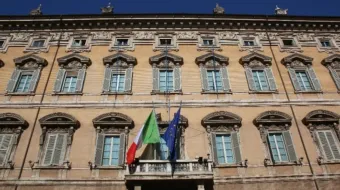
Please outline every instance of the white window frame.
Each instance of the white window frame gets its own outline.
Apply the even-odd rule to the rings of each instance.
[[[214,138],[217,138],[217,136],[222,136],[222,145],[224,157],[225,162],[223,163],[218,163],[221,164],[234,164],[236,163],[235,158],[233,147],[234,146],[231,138],[232,138],[230,133],[216,133],[216,137]],[[233,161],[231,162],[232,163],[228,162],[227,156],[228,157],[226,150],[224,138],[224,136],[229,136],[231,145],[231,149]],[[217,147],[217,140],[215,146]],[[216,149],[217,151],[217,148]]]
[[[173,92],[175,87],[175,84],[174,73],[173,69],[160,69],[159,72],[159,79],[158,81],[159,85],[159,89],[161,89],[160,81],[161,77],[161,73],[164,72],[166,73],[165,80],[166,78],[166,87],[165,85],[166,90],[164,91],[159,90],[161,91],[159,92]],[[173,85],[171,90],[168,89],[168,73],[171,72],[172,72],[172,76],[173,82],[172,80]]]
[[[273,161],[277,162],[281,162],[281,163],[285,162],[289,162],[289,156],[287,152],[288,152],[285,140],[282,132],[269,132],[268,135],[268,141],[270,152],[270,153],[272,156],[273,157],[273,154],[271,146],[269,139],[269,136],[272,134],[274,134],[275,147],[278,153],[279,161],[275,161],[274,158],[273,159]],[[283,161],[281,157],[281,153],[280,153],[277,141],[275,134],[280,134],[282,138],[285,151],[285,152],[287,159],[286,161]]]
[[[125,85],[126,75],[126,71],[122,72],[118,72],[112,71],[111,73],[110,86],[110,92],[124,92],[125,90]],[[115,89],[115,91],[113,91],[111,90],[112,88],[111,83],[112,85],[113,75],[118,75],[117,82]],[[120,80],[119,80],[121,75],[125,75],[124,76],[123,91],[119,91],[119,86]]]
[[[113,142],[114,140],[112,138],[116,137],[117,138],[118,136],[119,142],[119,147],[121,146],[120,143],[120,135],[114,134],[105,134],[104,137],[104,146],[102,154],[102,166],[106,167],[109,166],[118,166],[119,164],[120,163],[116,164],[112,164],[112,155],[113,157],[112,152],[114,143]],[[103,163],[104,157],[105,142],[106,138],[108,138],[109,136],[110,138],[111,136],[112,141],[111,139],[110,149],[109,163],[108,165],[104,165]],[[119,155],[120,151],[118,149],[118,160],[117,160],[119,163]]]
[[[264,90],[262,86],[262,84],[258,74],[258,72],[256,72],[256,77],[259,82],[260,86],[260,89],[256,91],[270,91],[269,83],[268,78],[265,71],[262,69],[252,69],[253,74],[253,78],[255,76],[254,73],[256,71],[262,71],[264,74],[268,88],[269,89]],[[256,84],[255,87],[256,89]],[[255,80],[254,81],[255,83]]]
[[[72,77],[73,80],[75,77],[76,83],[77,85],[78,76],[74,75],[70,75],[69,73],[71,72],[66,71],[65,76],[64,75],[61,91],[63,93],[76,93],[76,90],[71,92],[70,89],[71,85],[70,84],[67,91],[64,91],[64,87],[65,87],[66,80],[68,77]],[[71,81],[72,83],[72,80]]]
[[[299,73],[303,72],[305,73],[307,77],[310,84],[311,88],[310,90],[305,88],[307,87],[306,86],[303,80],[301,80],[303,84],[302,85],[303,85],[303,89],[302,91],[313,91],[314,89],[314,87],[309,75],[308,71],[299,69],[296,69],[295,71],[296,77],[302,79],[301,76],[301,74]],[[300,85],[299,79],[298,81],[299,85]],[[302,89],[301,85],[300,87]]]
[[[31,84],[33,75],[33,71],[21,71],[14,90],[14,93],[29,93],[29,87]],[[21,79],[23,75],[30,75],[31,77],[31,79],[29,83],[27,83],[27,78],[25,82],[24,88],[25,90],[25,86],[28,85],[28,90],[26,91],[18,91],[18,89]]]
[[[217,92],[219,90],[219,91],[223,91],[223,84],[222,77],[220,71],[220,69],[215,70],[211,69],[208,69],[207,71],[207,75],[208,89],[209,87],[209,83],[208,76],[209,78],[208,73],[211,72],[212,72],[213,76],[213,81],[214,89],[209,89],[209,91],[213,92]],[[216,81],[216,72],[219,72],[220,74],[220,79],[222,84],[221,88],[222,89],[218,89]]]

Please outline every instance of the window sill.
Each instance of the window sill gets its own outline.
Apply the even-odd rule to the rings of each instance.
[[[69,92],[71,93],[63,92],[55,92],[51,95],[83,95],[83,93],[81,92]]]
[[[94,168],[92,169],[106,170],[121,170],[125,168],[122,166],[97,166]]]
[[[276,91],[249,91],[249,94],[278,94],[278,93],[277,89]]]
[[[232,164],[217,164],[214,166],[212,167],[215,168],[234,168],[247,167],[247,165],[244,165],[240,163],[241,164],[237,164],[236,163]]]
[[[326,161],[322,160],[318,160],[318,164],[321,165],[327,165],[336,164],[340,164],[340,160],[324,160]]]
[[[295,91],[295,94],[310,94],[323,93],[323,91],[316,91],[312,90],[314,91]]]
[[[292,166],[301,165],[296,162],[277,162],[275,163],[269,163],[265,165],[266,167],[269,166],[274,166],[272,167],[279,166]]]
[[[33,96],[36,94],[33,92],[10,92],[12,93],[7,93],[4,95],[9,96]]]
[[[213,91],[202,91],[201,94],[232,94],[232,92],[230,91],[217,91],[219,92]]]
[[[53,170],[68,169],[70,169],[70,167],[66,166],[35,166],[31,168],[34,169],[46,169],[49,170],[47,169]]]
[[[153,91],[152,90],[151,95],[164,95],[169,94],[173,95],[178,94],[182,95],[184,93],[181,91],[175,91],[165,92],[157,91]]]
[[[102,95],[131,95],[134,93],[130,92],[102,92]]]

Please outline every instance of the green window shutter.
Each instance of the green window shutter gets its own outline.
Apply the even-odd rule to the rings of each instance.
[[[293,143],[290,132],[288,131],[284,131],[283,133],[283,137],[285,142],[286,148],[286,152],[288,153],[289,161],[292,162],[296,162],[297,160],[297,158]]]
[[[215,133],[211,133],[211,147],[213,158],[213,162],[214,160],[215,164],[218,164],[217,147],[216,149],[216,135]]]
[[[57,134],[50,134],[47,139],[47,142],[45,146],[46,148],[45,147],[45,152],[44,156],[43,165],[50,165],[52,164],[52,160],[54,152],[54,149],[57,138]]]
[[[96,146],[95,159],[95,165],[97,166],[101,166],[102,164],[102,158],[104,147],[104,143],[105,135],[104,135],[100,133],[98,133],[97,136]]]
[[[63,81],[65,76],[66,70],[62,68],[60,68],[57,74],[57,76],[54,86],[54,90],[52,91],[56,92],[60,92],[62,87]]]
[[[67,135],[68,134],[58,134],[57,137],[55,146],[53,155],[52,164],[55,165],[61,165],[63,164],[66,151]]]
[[[85,78],[86,73],[86,69],[79,69],[78,72],[76,87],[76,92],[82,92],[83,88],[83,86]]]
[[[265,68],[264,70],[266,74],[269,86],[269,89],[272,91],[276,91],[277,89],[275,79],[271,68]]]
[[[132,87],[133,73],[133,69],[134,68],[130,67],[126,69],[125,78],[125,92],[130,92],[132,91]]]
[[[319,144],[321,151],[322,149],[327,160],[333,160],[333,155],[330,147],[327,141],[327,136],[326,138],[325,132],[321,131],[316,133],[318,134],[318,136]]]
[[[5,134],[7,135],[0,135],[0,143],[1,141],[0,150],[0,165],[5,165],[6,163],[7,158],[9,157],[10,152],[12,145],[11,147],[13,140],[13,135],[9,134]]]
[[[223,90],[225,91],[229,91],[231,90],[230,87],[228,72],[227,68],[228,67],[224,66],[220,69],[220,74],[222,78],[223,86]]]
[[[336,85],[338,90],[340,90],[340,78],[335,69],[334,69],[330,67],[328,67],[328,68],[333,79]]]
[[[174,70],[173,68],[174,76],[174,91],[181,91],[181,70],[179,66],[175,66]]]
[[[37,84],[38,84],[39,79],[41,71],[39,67],[38,69],[34,70],[32,74],[32,78],[29,86],[29,90],[31,93],[35,92]]]
[[[21,72],[22,71],[16,68],[13,72],[11,78],[8,83],[7,88],[7,92],[10,93],[14,92],[17,82]]]
[[[335,139],[334,138],[334,137],[331,131],[327,131],[326,133],[325,131],[330,147],[330,148],[333,154],[333,158],[336,159],[340,159],[340,155],[338,147]]]
[[[311,80],[315,91],[321,91],[322,89],[321,90],[321,85],[319,80],[316,75],[312,67],[309,67],[308,70],[309,76]]]
[[[291,81],[296,92],[297,91],[301,91],[301,88],[298,81],[296,74],[295,69],[291,68],[288,68],[289,75],[291,79]]]
[[[248,67],[245,67],[246,78],[247,78],[249,90],[252,91],[256,91],[255,83],[254,80],[253,76],[252,69]]]
[[[204,92],[209,90],[208,83],[207,74],[207,70],[204,66],[200,66],[201,81],[202,91]]]
[[[153,91],[159,91],[159,68],[154,67],[152,68],[153,80]]]
[[[123,133],[121,134],[120,135],[120,143],[119,156],[118,165],[123,166],[125,163],[125,134]]]
[[[238,134],[237,132],[233,132],[232,134],[231,132],[231,137],[233,149],[235,163],[237,164],[241,162],[242,161],[240,147],[239,139]]]
[[[110,90],[111,79],[112,73],[112,69],[110,67],[106,67],[105,69],[104,78],[103,87],[102,91],[105,92],[109,92]]]

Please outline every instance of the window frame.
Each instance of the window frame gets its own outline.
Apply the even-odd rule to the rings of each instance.
[[[135,47],[133,39],[134,39],[132,34],[120,33],[111,34],[113,35],[112,41],[109,47],[109,51],[111,52],[115,51],[116,52],[133,51],[134,51]],[[128,41],[126,45],[118,45],[118,40],[122,40],[120,39],[126,39]]]
[[[268,147],[272,160],[272,162],[279,163],[287,163],[291,162],[289,160],[288,152],[286,147],[287,147],[283,134],[283,132],[279,131],[268,131],[267,139],[268,143]],[[271,134],[280,134],[281,137],[283,142],[285,152],[287,159],[286,161],[283,161],[281,157],[277,143],[276,137],[274,135],[275,140],[276,150],[278,151],[279,159],[281,160],[277,161],[274,158],[274,156],[272,151],[271,142],[270,144],[270,139],[269,139]]]
[[[256,91],[270,91],[269,83],[268,78],[264,70],[265,69],[252,69],[253,77],[255,83],[255,87]],[[265,81],[268,88],[267,89],[263,89],[263,84],[261,82],[258,72],[262,72],[265,78]],[[256,84],[256,80],[254,79],[257,78],[260,88],[261,89],[257,89]],[[254,73],[255,71],[257,76],[255,77]]]
[[[92,35],[88,34],[72,34],[69,40],[68,44],[66,48],[66,52],[82,53],[83,52],[90,52],[92,47]],[[85,40],[85,44],[84,45],[76,46],[75,43],[76,40],[82,41]]]
[[[226,152],[226,148],[223,146],[225,146],[223,142],[222,141],[223,147],[223,153],[224,159],[226,162],[221,163],[218,161],[218,165],[232,165],[237,164],[235,158],[235,154],[233,148],[232,136],[231,132],[227,132],[223,133],[222,132],[218,132],[214,134],[216,139],[218,135],[219,136],[223,136],[221,137],[228,136],[229,136],[230,140],[231,148],[230,148],[232,155],[232,157],[233,161],[231,162],[226,161],[228,160],[227,158],[228,156]],[[217,148],[217,140],[215,140],[215,145]],[[216,154],[218,157],[218,152],[216,147]],[[218,160],[218,158],[216,159]]]
[[[66,70],[62,83],[61,91],[59,92],[64,93],[69,93],[71,94],[76,93],[76,89],[78,77],[78,70]],[[68,87],[68,90],[67,91],[63,90],[65,89],[66,82],[68,77],[69,79],[71,76],[71,81]],[[75,84],[74,91],[70,91],[70,88],[73,88],[71,84],[73,84],[73,83],[75,79]]]
[[[179,50],[177,40],[177,36],[173,34],[175,33],[162,32],[164,33],[160,32],[162,33],[156,33],[155,36],[155,41],[153,47],[153,51],[160,51],[164,52],[165,50],[166,49],[170,51],[173,50],[173,51],[177,51]],[[169,44],[161,44],[161,40],[167,40],[165,39],[172,40],[170,41],[171,43]]]
[[[160,69],[159,72],[159,77],[158,82],[159,82],[158,86],[159,84],[159,89],[160,93],[167,93],[172,92],[176,89],[174,89],[175,84],[174,77],[174,73],[173,69]],[[160,88],[162,88],[161,83],[162,82],[161,79],[161,73],[165,73],[165,82],[166,84],[164,88],[167,88],[163,90]],[[169,73],[171,73],[172,77],[172,88],[170,89],[168,89],[169,86],[167,85],[171,84],[171,81],[167,79],[169,79]]]
[[[301,89],[303,88],[305,90],[301,90],[304,92],[313,91],[314,89],[314,87],[310,78],[308,71],[307,71],[304,69],[295,69],[295,73],[298,79],[298,82]],[[305,73],[306,76],[308,80],[309,84],[312,87],[309,89],[307,89],[304,81],[301,75],[301,73]],[[302,85],[300,82],[301,79],[302,83]],[[300,77],[300,80],[299,79]]]
[[[319,36],[315,37],[315,40],[317,44],[317,48],[319,52],[324,52],[332,54],[336,54],[336,52],[340,51],[340,49],[335,40],[333,37],[328,37],[320,36],[318,37]],[[326,40],[330,43],[330,46],[326,47],[322,45],[322,41],[323,41]]]
[[[102,155],[102,166],[105,167],[119,166],[119,150],[121,145],[120,144],[120,137],[121,139],[120,135],[114,134],[105,134],[104,137],[104,147]],[[106,145],[105,142],[108,137],[113,138],[111,142],[110,149],[109,163],[108,165],[104,165],[104,159],[105,159],[107,158],[104,158],[105,146]],[[117,164],[112,164],[112,155],[114,143],[114,138],[117,138],[118,136],[119,143],[118,148],[119,146],[118,153]]]
[[[220,72],[220,69],[216,70],[211,69],[207,69],[207,75],[208,87],[207,91],[212,92],[224,91],[223,90],[223,85],[222,78],[221,74],[219,74],[219,77],[216,77],[216,73],[220,73]],[[214,89],[210,89],[209,78],[209,72],[212,72],[213,82]],[[218,81],[217,78],[221,78],[220,79],[221,87],[219,90],[219,88],[216,81]]]
[[[42,151],[42,154],[40,166],[45,167],[57,167],[63,165],[66,160],[65,160],[67,152],[67,136],[68,134],[64,132],[49,132],[44,135],[46,135]],[[61,135],[65,136],[64,137],[62,146],[60,151],[62,152],[64,148],[64,152],[61,154],[65,154],[60,156],[59,164],[53,164],[53,160],[55,155],[56,145],[57,147],[57,143],[58,137]],[[51,136],[56,136],[56,138],[53,147],[53,152],[52,152],[50,164],[46,164],[44,163],[47,155],[49,143],[51,139]]]
[[[37,35],[30,38],[28,43],[25,47],[24,52],[31,52],[38,53],[42,52],[47,53],[49,50],[50,46],[51,36],[43,35]],[[33,45],[35,41],[44,41],[42,45],[43,46],[33,46]]]
[[[325,58],[322,62],[322,64],[328,69],[331,76],[337,89],[337,92],[340,93],[340,62],[336,60],[338,60],[340,59],[340,55],[339,54],[335,54]]]
[[[14,90],[14,93],[27,93],[29,92],[29,88],[31,84],[32,80],[33,74],[34,71],[22,71],[21,70],[20,75],[18,78],[18,82],[17,80],[16,86]],[[26,78],[25,87],[24,85],[23,90],[25,89],[26,85],[27,84],[27,91],[19,91],[18,90],[21,80],[24,75],[27,76],[31,76],[29,83],[28,84],[27,82],[26,84],[27,80]]]
[[[110,84],[110,88],[109,92],[114,93],[123,93],[125,90],[126,75],[126,71],[122,71],[114,72],[115,71],[111,72]],[[117,90],[112,90],[112,85],[113,81],[112,83],[113,77],[115,75],[117,75],[119,80],[118,81],[117,83],[116,81],[116,85],[115,89]],[[121,91],[120,92],[119,87],[121,83],[120,82],[120,78],[122,74],[124,77],[124,82],[122,86],[123,86],[123,90]]]
[[[333,129],[320,129],[315,131],[315,135],[318,142],[317,142],[320,153],[325,160],[331,162],[340,162],[340,156],[337,160],[332,149],[332,147],[326,134],[324,133],[328,132],[332,133],[331,134],[338,152],[339,152],[340,155],[340,144],[338,136],[335,134]],[[332,159],[328,159],[327,157],[327,153],[325,151],[324,147],[322,147],[319,132],[323,132],[325,135],[327,142],[327,144],[331,152],[333,157],[335,157]]]
[[[250,34],[238,35],[239,43],[238,43],[240,51],[248,51],[252,52],[257,51],[263,51],[263,47],[258,36],[258,34],[254,33]],[[245,41],[251,41],[255,44],[253,46],[246,45]]]

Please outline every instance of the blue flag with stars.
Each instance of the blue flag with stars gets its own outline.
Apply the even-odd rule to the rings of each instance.
[[[176,160],[177,158],[176,138],[177,138],[177,128],[179,124],[180,119],[180,115],[181,107],[180,107],[175,115],[173,120],[170,123],[166,131],[163,136],[163,138],[165,141],[169,151],[169,160]]]

